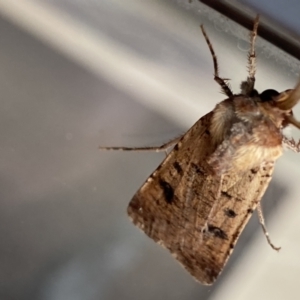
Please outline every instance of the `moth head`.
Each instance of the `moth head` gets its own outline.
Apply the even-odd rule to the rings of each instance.
[[[280,93],[275,90],[271,89],[266,90],[259,95],[260,101],[264,103],[264,102],[268,102],[274,107],[279,109],[282,113],[284,118],[282,124],[283,127],[285,127],[290,124],[291,124],[300,129],[300,122],[293,117],[292,108],[299,102],[300,98],[300,81],[295,88],[295,89],[286,90],[286,91]]]

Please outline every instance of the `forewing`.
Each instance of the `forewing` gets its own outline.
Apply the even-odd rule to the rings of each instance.
[[[213,203],[211,212],[207,220],[207,225],[204,231],[200,245],[193,245],[192,249],[204,260],[204,264],[198,269],[190,264],[188,271],[197,278],[201,283],[212,284],[224,267],[231,254],[240,235],[265,192],[270,182],[274,167],[274,162],[269,162],[257,169],[248,170],[237,180],[237,175],[233,174],[224,176],[220,193],[218,199]]]
[[[200,119],[183,137],[167,157],[137,192],[128,206],[128,213],[134,223],[156,242],[166,247],[187,270],[193,276],[203,284],[212,284],[222,269],[230,254],[237,239],[264,192],[266,187],[265,181],[270,179],[271,168],[248,171],[242,176],[228,175],[224,177],[212,175],[210,166],[206,162],[208,157],[212,154],[216,147],[211,144],[211,138],[209,130],[212,114],[211,112]]]

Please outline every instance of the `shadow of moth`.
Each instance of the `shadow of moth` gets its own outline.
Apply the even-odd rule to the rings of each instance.
[[[256,60],[255,59],[255,42],[259,20],[257,16],[250,37],[251,46],[248,57],[248,77],[241,85],[241,93],[233,94],[227,81],[219,76],[217,59],[210,41],[203,27],[201,29],[213,58],[214,68],[214,78],[228,98],[216,105],[215,109],[201,118],[182,136],[159,147],[126,148],[122,147],[103,147],[99,149],[114,150],[147,150],[162,151],[174,147],[162,163],[150,176],[134,196],[128,207],[128,214],[134,224],[153,240],[168,249],[172,254],[198,282],[209,285],[215,281],[227,262],[242,231],[254,211],[258,211],[260,222],[269,244],[273,249],[280,250],[271,243],[266,229],[260,205],[260,201],[268,186],[272,176],[275,162],[282,153],[284,145],[299,153],[300,144],[288,139],[282,134],[282,129],[291,123],[300,129],[300,122],[293,117],[292,110],[300,98],[300,83],[293,89],[280,93],[270,89],[260,93],[254,89]]]

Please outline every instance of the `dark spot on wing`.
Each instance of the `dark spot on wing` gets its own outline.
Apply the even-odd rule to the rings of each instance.
[[[229,208],[225,209],[224,210],[225,215],[229,217],[230,218],[235,218],[237,215],[235,211],[231,209],[227,209]]]
[[[271,177],[271,175],[270,174],[266,174],[266,175],[261,176],[267,178]]]
[[[222,191],[221,190],[221,195],[229,199],[229,200],[232,199],[232,196],[226,192]]]
[[[247,212],[249,214],[251,214],[255,211],[252,209],[248,209]]]
[[[183,171],[180,165],[176,160],[173,164],[174,167],[179,174],[182,175]]]
[[[171,204],[173,202],[174,194],[174,190],[170,184],[162,179],[160,179],[159,182],[159,184],[163,191],[164,197],[167,203]]]
[[[193,168],[198,175],[204,175],[204,173],[199,167],[199,166],[194,163],[191,163],[192,168]]]
[[[230,244],[230,248],[233,249],[234,248],[234,244]]]
[[[251,173],[254,174],[255,174],[259,171],[259,167],[251,169]]]
[[[206,128],[205,133],[208,135],[210,135],[210,131],[207,129]]]
[[[215,237],[219,237],[218,238],[227,240],[228,238],[227,234],[220,228],[212,225],[208,224],[208,232],[212,233]]]
[[[174,146],[174,150],[177,151],[178,151],[179,147],[178,143]]]

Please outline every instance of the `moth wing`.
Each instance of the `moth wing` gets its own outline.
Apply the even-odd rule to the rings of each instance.
[[[274,162],[271,161],[266,164],[256,169],[248,170],[237,180],[237,175],[234,174],[225,176],[222,183],[220,195],[213,205],[208,220],[207,228],[205,228],[200,245],[192,248],[197,250],[197,255],[204,258],[204,263],[199,270],[190,264],[188,271],[196,277],[201,283],[212,284],[223,269],[230,256],[239,237],[265,192],[271,179],[274,168]]]
[[[210,167],[206,161],[208,156],[212,154],[215,148],[212,144],[209,130],[212,116],[212,112],[203,117],[187,132],[162,163],[153,173],[136,193],[128,206],[128,213],[134,224],[144,231],[153,240],[167,248],[187,270],[194,277],[203,284],[212,284],[223,268],[241,232],[248,220],[265,190],[266,185],[260,183],[270,178],[271,168],[258,169],[256,174],[249,170],[241,177],[229,175],[224,178],[210,175]],[[267,172],[269,177],[264,177]]]

